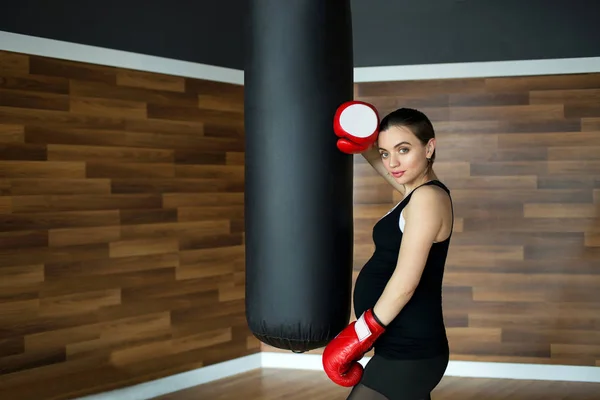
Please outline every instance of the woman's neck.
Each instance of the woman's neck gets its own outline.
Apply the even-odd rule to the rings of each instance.
[[[409,194],[411,192],[418,187],[426,183],[434,180],[438,180],[437,176],[433,170],[429,170],[422,178],[419,178],[409,184],[404,184],[405,190],[405,196]]]

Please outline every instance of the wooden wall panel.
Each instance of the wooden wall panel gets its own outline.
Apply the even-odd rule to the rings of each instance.
[[[600,366],[600,137],[600,74],[363,83],[355,85],[356,98],[373,103],[383,115],[401,106],[420,108],[434,121],[438,140],[435,168],[439,176],[451,189],[455,205],[456,221],[444,285],[444,306],[453,359]],[[355,278],[373,250],[371,231],[373,224],[400,199],[361,157],[355,157]],[[264,351],[278,351],[268,346],[261,345]]]
[[[239,86],[10,53],[0,51],[0,398],[15,400],[64,399],[144,381],[261,351],[247,328],[244,313],[244,252],[243,193],[244,187],[243,88]]]
[[[434,122],[438,137],[436,171],[453,192],[457,223],[449,257],[444,290],[444,305],[453,359],[584,365],[600,365],[600,303],[596,294],[600,288],[600,250],[597,239],[600,228],[600,128],[597,124],[600,113],[600,74],[401,82],[363,83],[357,85],[358,98],[374,103],[383,115],[402,105],[416,107],[427,113]],[[373,249],[368,234],[378,216],[364,211],[367,207],[385,211],[398,200],[382,180],[357,157],[356,167],[365,176],[358,179],[357,186],[365,185],[356,204],[357,240],[355,271],[359,271]],[[389,193],[386,200],[380,192]]]

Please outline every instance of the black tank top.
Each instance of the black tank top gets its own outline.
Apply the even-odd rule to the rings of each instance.
[[[451,234],[443,242],[433,243],[420,281],[412,297],[394,320],[388,326],[385,333],[376,341],[374,348],[375,353],[387,358],[404,359],[412,359],[433,357],[448,351],[448,344],[442,311],[442,283]],[[420,186],[411,192],[386,215],[376,223],[373,229],[374,253],[359,273],[355,284],[354,297],[354,308],[357,319],[367,309],[374,307],[395,270],[403,234],[400,228],[400,219],[402,211],[409,202],[412,195]],[[450,195],[449,189],[436,179],[422,185],[435,185],[441,187]]]

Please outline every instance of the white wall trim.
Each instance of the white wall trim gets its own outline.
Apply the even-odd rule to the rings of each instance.
[[[62,41],[0,31],[0,50],[54,58],[136,70],[150,72],[236,84],[243,84],[243,71],[239,70],[148,55]]]
[[[78,400],[147,400],[159,396],[185,389],[259,368],[275,368],[322,371],[321,354],[294,354],[274,352],[262,352],[190,371],[125,388],[79,398]],[[459,377],[494,378],[557,381],[587,382],[600,383],[600,367],[584,366],[484,362],[457,361],[451,360],[445,375]],[[360,361],[364,367],[371,357],[365,357]]]
[[[600,383],[600,367],[592,366],[582,366],[535,364],[492,362],[458,361],[451,360],[445,374],[446,376],[488,378],[514,379],[560,381],[589,382]],[[323,370],[320,354],[293,354],[273,352],[262,352],[262,368],[279,368],[313,370]],[[360,362],[364,367],[371,357],[364,357]]]
[[[242,70],[226,68],[153,56],[62,41],[0,31],[0,50],[8,51],[130,69],[243,85],[244,81],[244,74]],[[590,57],[586,58],[573,58],[538,60],[500,61],[396,66],[354,67],[354,83],[366,82],[393,81],[464,78],[543,75],[554,74],[594,73],[600,72],[600,57]]]
[[[593,73],[600,72],[600,57],[590,57],[586,58],[573,58],[537,60],[499,61],[418,65],[396,66],[366,67],[354,69],[354,82],[362,82],[395,81],[439,79],[502,77],[547,75],[560,74]]]
[[[79,398],[76,400],[146,400],[220,379],[241,373],[247,372],[261,367],[261,354],[258,353],[246,356],[170,376],[124,388]]]

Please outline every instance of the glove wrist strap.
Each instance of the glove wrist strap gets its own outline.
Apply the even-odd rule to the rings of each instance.
[[[386,325],[378,318],[373,309],[372,308],[371,313],[373,318],[382,328],[386,328]]]

